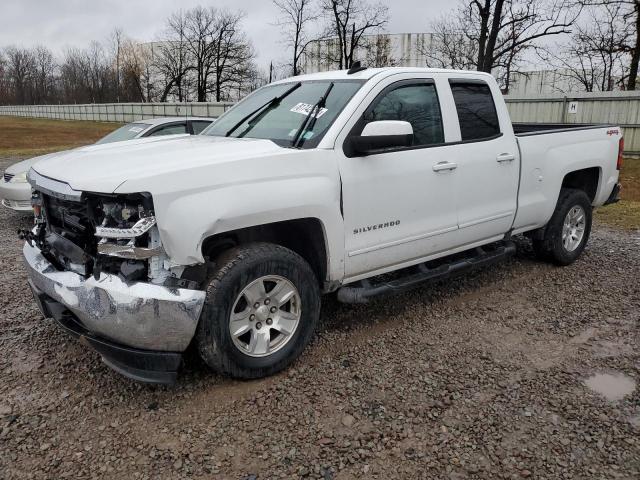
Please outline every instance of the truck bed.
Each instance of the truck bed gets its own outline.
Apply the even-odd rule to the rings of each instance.
[[[618,179],[616,164],[621,136],[620,126],[610,125],[551,124],[521,124],[513,124],[520,152],[521,172],[517,214],[514,226],[514,231],[525,231],[544,226],[552,216],[564,177],[574,171],[591,171],[598,177],[597,186],[592,198],[592,205],[596,207],[604,204],[614,187]]]
[[[514,133],[518,136],[528,136],[570,131],[585,130],[611,127],[615,127],[615,125],[605,124],[581,124],[559,123],[513,123]]]

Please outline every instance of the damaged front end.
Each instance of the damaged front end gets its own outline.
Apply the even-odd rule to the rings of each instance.
[[[31,170],[29,179],[34,189],[32,202],[35,216],[34,230],[19,232],[26,241],[23,251],[29,277],[29,283],[37,302],[45,317],[53,317],[65,328],[84,338],[100,352],[105,363],[122,373],[138,380],[166,383],[174,380],[182,353],[190,344],[196,329],[205,296],[198,283],[180,278],[186,269],[178,267],[171,269],[161,241],[154,213],[152,196],[148,193],[122,194],[102,194],[75,191],[68,184],[44,177]]]
[[[97,280],[102,272],[119,275],[125,281],[149,281],[155,284],[164,284],[170,278],[177,278],[177,274],[164,268],[167,258],[161,242],[154,214],[151,194],[141,193],[124,195],[84,193],[77,199],[63,198],[46,191],[35,190],[32,199],[34,208],[36,227],[32,232],[21,232],[24,238],[38,246],[44,256],[60,270],[71,271],[86,276],[93,275]]]

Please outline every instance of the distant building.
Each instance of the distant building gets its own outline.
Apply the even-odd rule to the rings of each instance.
[[[355,53],[355,58],[370,67],[392,66],[423,67],[428,64],[428,59],[436,57],[437,37],[431,33],[406,33],[390,34],[383,33],[362,36],[364,40]],[[585,92],[585,87],[566,70],[559,69],[512,73],[509,85],[508,95],[522,96],[548,94],[548,95],[575,92]],[[339,45],[337,37],[313,42],[310,46],[302,62],[302,70],[306,73],[313,73],[335,69],[337,64]]]
[[[422,67],[426,65],[427,55],[432,49],[434,44],[434,35],[430,33],[401,33],[399,34],[380,34],[364,35],[362,45],[355,51],[355,57],[369,67],[390,66]],[[339,50],[339,45],[337,37],[313,42],[308,49],[302,63],[304,73],[313,73],[334,69]]]
[[[509,95],[517,96],[548,95],[570,93],[584,93],[586,89],[584,85],[567,69],[557,69],[555,70],[545,70],[520,72],[512,74],[509,89]],[[622,90],[620,79],[616,78],[611,90]]]
[[[569,92],[584,91],[584,87],[574,78],[570,76],[568,71],[562,70],[541,70],[537,71],[518,72],[512,74],[509,89],[509,95],[517,96],[540,95],[549,95]]]

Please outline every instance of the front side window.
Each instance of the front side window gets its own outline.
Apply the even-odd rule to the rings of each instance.
[[[413,131],[413,146],[424,146],[444,143],[444,135],[441,112],[436,91],[435,84],[409,84],[399,86],[380,96],[365,114],[365,121],[395,120],[406,121],[412,125]]]
[[[488,85],[484,83],[474,83],[456,82],[451,84],[451,87],[458,115],[462,140],[467,141],[479,140],[494,137],[500,134],[500,126],[492,94]]]
[[[308,148],[317,146],[319,142],[338,115],[364,82],[360,80],[317,80],[319,81],[293,82],[266,86],[256,91],[223,115],[204,131],[202,135],[227,136],[241,138],[257,138],[271,140],[281,146],[289,147],[294,146]],[[306,120],[311,109],[326,95],[324,107],[315,110],[315,121],[309,121],[303,132],[299,130]],[[279,102],[271,102],[278,97],[282,97]],[[301,137],[298,142],[294,142],[297,136]]]
[[[135,138],[141,134],[145,130],[149,128],[149,124],[141,123],[130,123],[119,128],[115,130],[96,142],[96,144],[102,144],[121,141],[130,140]]]

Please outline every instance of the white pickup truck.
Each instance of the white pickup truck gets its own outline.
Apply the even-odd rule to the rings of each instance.
[[[321,294],[335,291],[342,302],[362,302],[514,254],[513,236],[526,233],[540,257],[564,266],[573,262],[584,249],[590,233],[593,208],[617,200],[623,140],[618,126],[512,125],[499,88],[491,75],[474,72],[406,68],[354,69],[289,78],[261,88],[235,106],[199,136],[72,151],[37,163],[29,172],[36,222],[33,231],[23,232],[25,260],[33,293],[45,317],[51,317],[93,346],[108,365],[131,378],[153,382],[174,382],[184,353],[192,345],[212,369],[239,378],[263,377],[281,370],[297,358],[311,338],[320,312]]]

